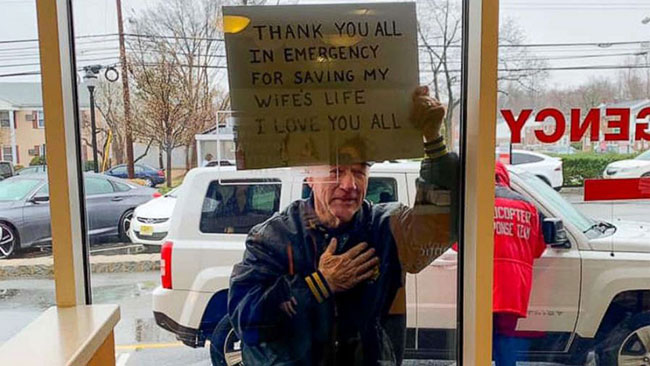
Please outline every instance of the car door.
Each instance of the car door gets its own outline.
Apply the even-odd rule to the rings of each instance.
[[[134,168],[134,174],[135,178],[137,178],[142,179],[147,178],[144,167],[140,165],[135,165]]]
[[[528,317],[519,321],[517,329],[521,331],[542,331],[532,338],[531,352],[546,352],[567,351],[577,322],[579,307],[581,275],[581,258],[577,240],[571,231],[566,230],[571,244],[571,248],[556,248],[548,247],[542,257],[534,262],[533,285],[528,312]],[[531,176],[526,179],[527,185],[519,185],[519,180],[514,179],[512,185],[514,189],[531,200],[545,217],[556,217],[561,219],[565,222],[570,222],[569,213],[575,209],[556,192],[544,182]]]
[[[114,188],[109,179],[98,175],[94,176],[88,176],[84,177],[84,181],[86,198],[86,210],[88,218],[90,236],[116,234],[119,220],[119,206],[114,203],[115,195]]]
[[[31,199],[36,196],[49,196],[48,184],[45,183],[26,199],[24,205],[23,214],[24,224],[20,234],[21,234],[21,243],[36,243],[49,241],[51,238],[51,226],[50,205],[50,201],[42,202],[32,202]]]
[[[517,330],[532,332],[531,352],[565,351],[576,324],[580,289],[580,254],[575,242],[571,236],[571,248],[563,249],[547,248],[542,257],[534,262],[533,285],[529,306],[528,317],[519,321]],[[418,350],[431,354],[440,354],[454,344],[456,323],[457,275],[457,253],[450,248],[425,269],[416,276],[418,343]],[[549,195],[558,194],[539,179],[531,177],[537,180],[538,185],[535,189]],[[532,200],[547,217],[552,214],[545,207],[544,200]],[[530,187],[512,185],[514,189],[528,197]],[[560,195],[549,198],[556,199]]]
[[[457,297],[457,259],[456,252],[450,249],[418,274],[407,276],[407,295],[408,323],[416,326],[414,348],[420,352],[435,357],[447,358],[449,350],[455,348]],[[413,206],[416,195],[416,181],[419,175],[415,173],[408,173],[407,178],[407,184],[409,199],[409,205]],[[412,291],[412,296],[408,293]],[[409,304],[413,300],[413,305]]]

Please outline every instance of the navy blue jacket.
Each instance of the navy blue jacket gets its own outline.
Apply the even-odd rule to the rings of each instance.
[[[351,223],[333,231],[320,225],[314,210],[313,198],[293,202],[287,209],[253,228],[248,235],[243,261],[234,267],[230,283],[228,310],[234,330],[243,341],[243,358],[246,365],[363,365],[394,364],[394,354],[391,343],[381,325],[381,317],[387,314],[397,291],[403,284],[403,271],[417,273],[449,248],[456,230],[457,176],[457,157],[450,153],[434,159],[423,160],[417,187],[416,205],[412,208],[398,203],[372,204],[365,201]],[[333,236],[338,239],[337,255],[362,242],[366,242],[375,249],[380,265],[374,277],[346,292],[332,294],[324,278],[317,269],[319,259]],[[290,317],[280,310],[280,304],[294,297],[297,301],[297,315]]]

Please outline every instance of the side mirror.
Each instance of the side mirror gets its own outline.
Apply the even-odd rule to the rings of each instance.
[[[545,218],[542,224],[542,228],[544,239],[546,244],[554,248],[560,248],[569,249],[571,245],[564,227],[562,220],[558,218]]]
[[[49,196],[35,196],[29,201],[36,204],[49,202]]]

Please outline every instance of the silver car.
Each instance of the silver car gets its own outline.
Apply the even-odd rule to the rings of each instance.
[[[50,208],[47,174],[38,173],[12,177],[0,182],[0,259],[9,257],[17,251],[33,246],[51,245]],[[128,241],[127,233],[135,207],[152,199],[156,189],[140,186],[127,181],[102,174],[84,173],[84,183],[87,220],[90,237],[93,241],[105,237],[117,236],[123,241]]]

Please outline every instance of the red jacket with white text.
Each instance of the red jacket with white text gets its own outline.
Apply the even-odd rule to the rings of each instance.
[[[540,216],[536,207],[524,197],[510,188],[510,178],[506,167],[498,162],[495,169],[496,180],[494,218],[494,272],[493,295],[493,312],[513,313],[526,318],[532,286],[533,261],[542,255],[546,247],[541,227]]]

